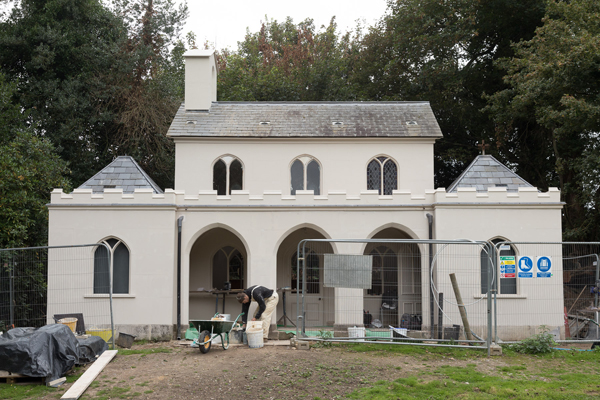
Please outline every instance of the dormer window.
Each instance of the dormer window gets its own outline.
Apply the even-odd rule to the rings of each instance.
[[[291,178],[291,194],[295,195],[297,190],[313,190],[315,195],[320,195],[321,169],[319,163],[313,158],[309,156],[298,157],[292,164],[290,172]]]
[[[390,158],[386,156],[379,156],[372,160],[367,167],[367,190],[378,190],[380,195],[392,195],[393,191],[397,189],[398,185],[398,169],[396,163]]]
[[[217,195],[230,195],[232,190],[243,190],[243,167],[241,162],[236,158],[232,156],[223,156],[214,163],[213,170],[213,190],[217,190]]]

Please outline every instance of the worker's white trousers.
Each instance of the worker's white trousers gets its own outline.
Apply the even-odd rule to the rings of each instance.
[[[273,295],[265,300],[265,306],[266,306],[265,310],[262,314],[260,320],[262,322],[263,334],[263,338],[266,339],[268,338],[269,331],[271,323],[271,318],[273,313],[276,309],[279,299],[279,297],[276,291],[273,291]],[[259,308],[258,307],[254,315],[258,314]]]

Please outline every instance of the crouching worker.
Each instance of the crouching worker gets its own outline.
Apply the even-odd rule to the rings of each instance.
[[[252,286],[239,293],[236,297],[238,301],[242,304],[242,312],[245,314],[242,316],[243,326],[245,329],[249,309],[251,301],[256,301],[258,306],[252,321],[262,321],[263,337],[266,341],[268,337],[271,321],[271,317],[277,306],[279,298],[277,292],[262,286]]]

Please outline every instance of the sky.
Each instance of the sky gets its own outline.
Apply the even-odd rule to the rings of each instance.
[[[338,34],[354,28],[358,19],[364,21],[364,25],[371,26],[376,21],[383,16],[386,10],[387,0],[358,1],[354,0],[305,0],[301,1],[283,0],[240,0],[218,1],[187,0],[189,15],[184,30],[184,35],[190,31],[195,32],[198,44],[202,44],[207,40],[215,45],[218,50],[227,47],[233,50],[237,50],[237,42],[244,40],[247,27],[252,32],[256,32],[260,29],[261,21],[266,21],[265,14],[269,20],[273,19],[282,22],[289,16],[293,19],[294,23],[298,23],[308,18],[312,18],[318,31],[321,25],[328,25],[332,16],[336,16],[338,27]]]

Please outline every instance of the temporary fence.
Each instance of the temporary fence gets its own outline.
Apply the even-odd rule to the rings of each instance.
[[[348,240],[333,239],[305,239],[297,245],[297,261],[292,263],[292,304],[292,314],[296,321],[297,335],[319,337],[334,341],[346,340],[427,345],[457,345],[459,341],[472,347],[489,349],[492,335],[491,300],[487,292],[493,278],[493,248],[486,243],[464,240],[453,241],[393,239]]]
[[[497,278],[492,285],[495,293],[494,299],[495,333],[496,341],[505,342],[523,339],[542,332],[552,334],[557,342],[596,342],[600,340],[598,297],[600,286],[600,274],[599,265],[600,243],[592,242],[560,242],[554,243],[510,242],[505,241],[494,244],[497,255]]]
[[[75,333],[99,336],[114,346],[114,328],[112,314],[112,281],[111,277],[112,261],[110,249],[105,244],[93,244],[89,245],[37,247],[6,249],[0,249],[0,332],[16,327],[40,327],[47,324],[62,323],[69,326]]]

